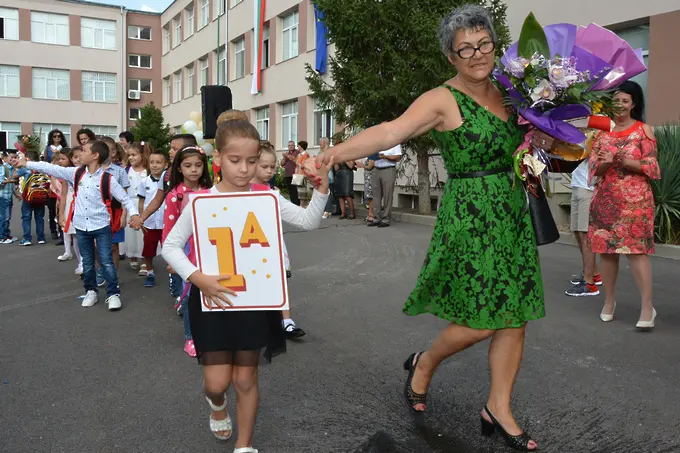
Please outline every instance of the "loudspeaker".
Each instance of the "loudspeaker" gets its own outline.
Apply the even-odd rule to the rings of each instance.
[[[205,139],[211,139],[215,138],[217,127],[217,119],[222,112],[232,109],[232,94],[229,87],[217,85],[201,86],[202,117],[203,125],[203,135]]]
[[[8,139],[7,135],[8,135],[6,132],[2,131],[0,131],[0,151],[3,151],[8,150],[7,143],[7,139]]]

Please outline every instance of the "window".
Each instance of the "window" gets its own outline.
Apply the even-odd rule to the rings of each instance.
[[[174,99],[173,102],[179,102],[182,98],[182,77],[181,70],[174,73],[175,83]]]
[[[115,126],[89,125],[84,125],[83,128],[87,128],[93,131],[93,132],[97,137],[104,136],[112,138],[118,140],[117,127]]]
[[[135,121],[141,118],[141,109],[137,108],[130,108],[129,111],[129,120]]]
[[[217,0],[218,6],[217,5],[218,11],[218,16],[224,15],[226,11],[226,0]]]
[[[644,24],[614,31],[621,38],[628,42],[634,49],[641,48],[642,50],[644,64],[648,67],[649,55],[649,34],[650,28],[648,24]],[[642,88],[645,95],[647,95],[648,77],[648,71],[646,71],[632,78],[631,80],[637,82]]]
[[[226,81],[225,79],[226,59],[225,47],[222,47],[218,53],[218,57],[217,80],[217,85],[224,85]]]
[[[163,105],[168,105],[170,102],[170,78],[168,77],[164,79],[163,80],[163,100],[162,98]]]
[[[177,126],[173,127],[173,135],[178,135],[182,133],[182,126]]]
[[[65,45],[69,45],[70,41],[69,32],[69,17],[65,15],[52,14],[32,11],[31,14],[31,41],[38,43]]]
[[[186,67],[185,68],[186,79],[187,77],[185,92],[185,97],[192,97],[194,94],[194,66],[193,64]]]
[[[0,65],[0,97],[20,97],[20,68],[17,66],[8,66]]]
[[[33,98],[42,99],[47,99],[70,100],[70,78],[68,70],[57,70],[38,68],[33,68],[32,77],[32,94]]]
[[[201,86],[207,86],[208,84],[209,65],[208,61],[208,57],[207,56],[204,58],[199,60],[200,66],[200,80]]]
[[[40,134],[42,147],[43,148],[47,146],[48,136],[49,132],[54,129],[59,129],[63,134],[67,142],[67,143],[71,144],[70,129],[70,125],[64,124],[55,124],[37,123],[33,123],[33,133]]]
[[[233,6],[231,6],[232,8],[241,3],[244,0],[232,0],[231,5]]]
[[[299,14],[297,11],[283,18],[283,27],[282,31],[283,41],[283,60],[285,60],[296,57],[298,54],[298,34]]]
[[[151,56],[147,55],[132,55],[132,54],[128,56],[129,66],[131,67],[151,69]]]
[[[234,42],[233,46],[235,55],[235,74],[234,72],[235,79],[241,78],[245,76],[245,66],[246,62],[245,51],[245,38],[243,37],[238,40]]]
[[[293,101],[288,103],[284,103],[282,106],[282,142],[284,145],[289,141],[293,141],[297,143],[298,113],[298,101]]]
[[[269,67],[270,63],[270,29],[267,25],[263,30],[262,53],[262,69]]]
[[[19,30],[18,9],[0,8],[0,39],[13,40],[19,40]],[[13,123],[4,123],[8,125]]]
[[[90,18],[81,18],[81,46],[87,48],[93,48],[110,50],[114,50],[117,48],[116,43],[116,22],[114,21],[92,19]]]
[[[260,109],[256,110],[256,127],[260,136],[262,140],[269,140],[269,107],[265,107]]]
[[[128,39],[147,40],[151,40],[151,28],[149,27],[132,26],[128,26]]]
[[[195,18],[194,5],[192,2],[186,10],[186,20],[185,39],[190,36],[194,35],[195,25]]]
[[[21,134],[21,123],[5,122],[0,122],[0,137],[4,136],[8,148],[13,148],[12,144],[17,140],[17,136]]]
[[[178,46],[181,44],[182,40],[182,20],[180,15],[178,15],[174,20],[174,43],[173,48]]]
[[[152,93],[152,81],[149,79],[129,79],[128,85],[128,89],[131,90],[143,92],[148,93]]]
[[[170,51],[171,47],[171,40],[170,31],[168,26],[164,27],[163,28],[163,53],[166,53]]]
[[[314,124],[315,128],[314,145],[319,145],[321,137],[327,137],[329,138],[333,136],[335,128],[335,122],[329,109],[323,109],[315,99],[314,108]]]
[[[201,28],[208,25],[210,21],[210,0],[200,0],[200,9],[199,24],[199,28]]]
[[[82,101],[101,102],[116,102],[116,74],[106,73],[89,72],[83,71],[82,74]]]

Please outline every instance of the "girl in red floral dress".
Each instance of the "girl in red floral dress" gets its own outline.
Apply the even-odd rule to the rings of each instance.
[[[621,109],[615,120],[616,126],[611,133],[602,133],[595,139],[590,164],[590,176],[595,179],[595,189],[590,209],[590,218],[588,241],[593,253],[601,254],[601,271],[606,297],[605,304],[600,316],[601,321],[612,321],[616,304],[614,296],[619,266],[619,255],[627,255],[642,301],[641,315],[636,327],[643,329],[653,328],[656,314],[652,304],[652,282],[651,265],[648,255],[654,253],[654,201],[650,180],[660,179],[660,171],[657,160],[657,150],[652,128],[643,122],[644,101],[642,89],[636,82],[628,81],[620,86],[615,97]]]

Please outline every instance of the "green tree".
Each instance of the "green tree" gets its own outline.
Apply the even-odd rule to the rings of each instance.
[[[455,74],[455,70],[442,53],[436,35],[437,28],[443,16],[459,5],[467,3],[475,3],[487,6],[492,14],[499,38],[498,49],[509,46],[509,31],[505,21],[506,5],[500,0],[385,0],[381,1],[333,0],[313,0],[325,17],[330,42],[335,45],[335,55],[329,59],[331,82],[327,82],[310,65],[306,65],[308,83],[313,94],[321,105],[331,109],[338,123],[345,125],[347,133],[392,120],[402,114],[417,97],[447,80]],[[417,158],[419,212],[425,214],[431,213],[430,193],[429,157],[436,147],[428,135],[405,143],[407,151],[405,162],[412,153]]]
[[[136,125],[130,129],[135,138],[135,141],[143,141],[148,142],[156,149],[161,150],[167,154],[169,150],[170,139],[171,137],[169,124],[164,124],[164,119],[161,110],[156,107],[152,101],[141,108],[141,117],[136,121]]]

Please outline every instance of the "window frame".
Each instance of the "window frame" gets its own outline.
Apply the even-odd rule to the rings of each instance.
[[[264,140],[269,140],[270,122],[270,113],[269,106],[265,106],[255,110],[257,111],[255,116],[256,120],[256,127],[263,141]],[[262,118],[259,117],[261,112],[264,113]]]
[[[217,56],[217,85],[225,85],[227,81],[226,66],[226,47],[222,45],[222,49],[218,49]]]
[[[19,21],[19,12],[17,8],[0,7],[0,18],[2,18],[3,23],[2,36],[0,40],[4,40],[19,41],[19,30],[20,26]],[[14,22],[16,33],[16,37],[7,37],[7,25],[9,21]],[[4,13],[5,11],[10,12],[16,13],[16,18],[12,17],[7,17]]]
[[[81,17],[81,47],[102,50],[117,50],[117,25],[116,21],[87,17]],[[93,41],[91,46],[84,44],[84,28],[88,28],[92,29],[92,35]],[[107,31],[113,33],[113,47],[105,47],[105,36]],[[101,31],[102,35],[101,39],[102,47],[96,47],[96,31]],[[113,30],[109,29],[101,28],[101,23],[106,23],[113,24]],[[91,21],[100,27],[96,29],[94,25],[90,27],[83,24],[86,21]]]
[[[109,103],[118,103],[117,86],[117,74],[93,71],[81,71],[81,80],[82,102]],[[90,80],[86,81],[85,78],[89,74],[99,76],[105,75],[108,76],[113,76],[114,80]],[[85,93],[86,91],[86,83],[91,83],[92,95],[92,99],[86,99]],[[97,90],[96,88],[98,84],[102,84],[102,92],[104,96],[102,100],[96,99]],[[113,85],[113,97],[109,100],[107,100],[107,85]]]
[[[153,80],[151,79],[129,78],[131,79],[128,79],[128,90],[131,91],[138,91],[141,93],[153,93]],[[142,81],[148,81],[149,83],[149,91],[142,90]],[[137,89],[131,88],[130,85],[133,82],[137,82]]]
[[[83,125],[83,127],[91,130],[97,137],[104,136],[109,137],[114,139],[118,139],[118,127],[113,125],[109,126],[105,125]],[[114,132],[113,134],[107,134],[103,133],[102,128],[113,128]]]
[[[127,36],[128,39],[151,41],[152,39],[152,28],[150,27],[134,25],[128,25]],[[142,30],[144,29],[148,29],[149,31],[149,39],[146,39],[142,37]],[[136,28],[137,32],[135,37],[130,36],[130,29],[132,28]]]
[[[200,9],[199,24],[198,31],[210,24],[210,0],[199,0],[201,2]]]
[[[173,49],[177,47],[181,44],[183,40],[182,27],[182,17],[180,13],[179,15],[174,18],[172,22],[173,24],[173,32],[172,47]]]
[[[0,65],[0,69],[5,68],[15,68],[17,72],[16,75],[12,74],[4,74],[0,71],[0,97],[5,97],[16,98],[21,97],[21,85],[20,66],[12,65],[5,65]],[[9,91],[8,86],[9,88],[8,78],[16,76],[16,84],[17,86],[16,95],[8,94]]]
[[[133,107],[128,109],[128,120],[132,121],[136,121],[140,119],[141,119],[141,108]],[[132,111],[135,110],[137,111],[137,117],[133,118],[132,115]]]
[[[175,87],[173,99],[173,103],[180,102],[183,98],[183,89],[182,91],[183,86],[182,73],[184,71],[180,70],[173,73]]]
[[[298,135],[298,131],[299,109],[298,100],[293,100],[281,104],[282,118],[282,129],[281,133],[282,139],[282,144],[286,145],[285,144],[289,141],[293,141],[297,143]],[[285,113],[286,105],[292,105],[294,111],[290,113]],[[286,119],[289,123],[289,134],[287,138],[284,133],[286,128]],[[295,118],[294,127],[295,131],[294,138],[292,134],[293,124],[292,120],[293,116]]]
[[[299,12],[297,10],[281,18],[282,28],[281,26],[282,46],[282,62],[299,56]],[[286,27],[284,22],[290,17],[297,19],[293,24]],[[289,50],[289,55],[286,57],[286,40],[290,46]],[[293,55],[292,51],[292,47],[295,43],[295,51]],[[289,33],[288,40],[286,38],[286,33]],[[295,36],[295,41],[293,44],[293,36]]]
[[[172,96],[171,83],[171,79],[169,75],[168,77],[164,78],[163,79],[163,85],[162,102],[163,106],[166,106],[171,104],[172,103],[171,94]]]
[[[190,37],[194,35],[195,31],[195,6],[193,2],[190,4],[190,8],[185,8],[186,16],[187,27],[185,27],[185,40]]]
[[[152,56],[150,55],[134,54],[128,54],[128,67],[134,68],[147,69],[152,69]],[[149,61],[149,65],[148,67],[142,66],[141,67],[142,57],[148,57]],[[137,65],[133,65],[130,60],[130,59],[136,56],[138,64]]]
[[[38,11],[31,11],[31,42],[35,43],[66,46],[70,46],[70,21],[68,15]],[[66,42],[58,42],[58,27],[66,27]],[[47,37],[48,33],[48,25],[54,25],[54,42],[48,42]],[[40,23],[43,27],[43,41],[35,40],[37,39],[36,34]],[[56,17],[66,18],[66,24],[58,24],[50,21]],[[46,21],[40,22],[35,19],[39,15],[45,15]]]
[[[271,42],[270,37],[270,26],[268,25],[263,28],[262,54],[262,58],[261,65],[262,69],[268,68],[271,64],[270,53],[270,46]]]
[[[191,64],[186,66],[185,66],[184,70],[186,79],[185,92],[185,98],[189,98],[195,96],[194,88],[195,65]]]
[[[246,67],[246,49],[245,36],[241,37],[232,43],[234,51],[234,80],[239,79],[245,77],[247,72]],[[241,69],[241,73],[239,73],[239,58],[243,59],[242,60]]]
[[[70,99],[70,71],[63,69],[53,69],[49,68],[33,67],[32,70],[32,99],[54,100],[69,101]],[[59,74],[63,75],[64,72],[67,76],[64,78],[44,76],[45,77],[39,76],[45,79],[45,97],[40,97],[35,95],[36,85],[36,70],[41,71],[49,71],[48,75]],[[61,81],[66,83],[68,98],[59,98],[59,81]],[[54,80],[56,97],[48,97],[48,80]]]
[[[36,134],[40,133],[42,128],[42,134],[40,135],[42,148],[47,147],[48,136],[49,132],[55,129],[59,129],[63,134],[68,143],[72,143],[71,140],[71,125],[67,124],[41,123],[33,123],[32,128],[32,132]]]
[[[206,55],[205,58],[199,59],[199,63],[200,79],[201,87],[208,85],[210,68],[209,65],[209,59]],[[204,65],[205,62],[205,67]]]

